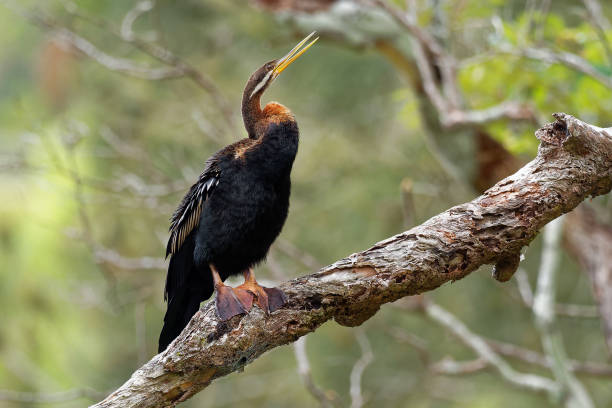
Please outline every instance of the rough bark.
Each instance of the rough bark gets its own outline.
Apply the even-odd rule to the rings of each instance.
[[[587,197],[608,193],[612,187],[612,134],[565,114],[556,114],[556,121],[535,132],[541,143],[537,157],[516,173],[501,181],[475,200],[452,208],[432,218],[423,224],[380,242],[367,250],[353,254],[311,275],[298,278],[280,285],[288,297],[287,305],[267,317],[255,307],[249,315],[237,316],[226,322],[217,320],[212,301],[205,304],[178,338],[164,351],[135,372],[125,384],[96,406],[101,407],[158,407],[173,406],[197,393],[217,378],[239,370],[270,349],[296,340],[332,318],[342,325],[356,326],[368,319],[385,303],[407,296],[432,290],[447,282],[461,279],[482,265],[493,264],[504,270],[504,280],[514,271],[505,270],[524,245],[528,245],[546,223],[575,207]]]
[[[592,285],[594,296],[598,304],[607,345],[610,354],[612,355],[612,227],[598,220],[594,210],[583,204],[566,218],[566,230],[565,239],[567,246],[589,276]]]

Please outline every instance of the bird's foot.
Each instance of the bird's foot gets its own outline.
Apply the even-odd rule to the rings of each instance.
[[[234,316],[246,313],[251,309],[253,296],[245,290],[241,290],[222,284],[215,286],[216,294],[215,302],[216,304],[216,310],[219,317],[222,321],[228,320]]]
[[[268,296],[268,300],[269,312],[273,312],[281,308],[287,302],[287,298],[283,291],[277,288],[272,288],[262,287]]]
[[[243,288],[239,286],[233,289],[234,293],[239,300],[241,304],[246,308],[247,313],[251,310],[253,302],[254,296],[252,292]]]
[[[270,288],[261,286],[255,280],[251,281],[247,281],[235,289],[251,294],[251,305],[254,297],[257,304],[266,314],[273,312],[281,308],[287,301],[286,295],[278,288]]]

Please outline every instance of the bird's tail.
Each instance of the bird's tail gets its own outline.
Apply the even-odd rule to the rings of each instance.
[[[164,320],[164,324],[159,337],[159,343],[158,352],[162,352],[181,332],[187,325],[192,317],[199,310],[200,302],[210,297],[214,291],[214,287],[210,271],[196,271],[194,265],[188,265],[184,265],[177,259],[171,259],[168,272],[168,276],[166,286],[168,305]],[[176,279],[177,275],[181,277],[187,275],[187,279]],[[183,267],[188,267],[188,273]]]

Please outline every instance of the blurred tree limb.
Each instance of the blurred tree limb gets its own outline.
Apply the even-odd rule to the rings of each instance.
[[[592,208],[581,205],[576,212],[567,217],[566,228],[574,233],[564,235],[567,246],[589,276],[592,284],[594,294],[598,304],[606,339],[606,343],[610,354],[612,354],[612,284],[612,263],[609,258],[612,253],[612,227],[598,220],[596,213]]]
[[[418,338],[415,334],[398,328],[388,330],[390,335],[400,342],[409,344],[414,347],[423,363],[430,370],[435,373],[448,375],[469,374],[488,368],[490,364],[486,359],[480,356],[473,360],[465,361],[458,361],[448,357],[436,362],[431,362],[426,341]],[[492,351],[502,356],[510,358],[547,369],[551,368],[552,364],[548,356],[527,348],[514,344],[491,339],[475,333],[455,316],[445,309],[444,312],[452,316],[448,319],[433,319],[433,315],[425,315],[445,327],[445,323],[456,320],[470,332],[472,336],[476,336],[483,340]],[[569,369],[578,374],[592,376],[612,376],[612,365],[591,361],[581,361],[568,359]],[[415,296],[394,303],[394,306],[407,311],[415,311],[424,313],[427,306],[434,304],[441,310],[441,305],[436,304],[430,299],[420,299]],[[518,269],[517,275],[522,270]]]
[[[518,387],[523,387],[534,391],[547,392],[554,395],[560,392],[558,384],[554,381],[547,378],[532,374],[524,374],[516,371],[502,358],[493,349],[486,341],[469,330],[463,322],[441,307],[434,303],[425,301],[424,304],[424,312],[428,318],[449,329],[450,332],[462,342],[472,349],[486,365],[490,365],[508,382]],[[467,368],[469,372],[481,369],[479,364],[474,367],[466,367],[466,363],[461,363],[449,370],[450,366],[447,360],[445,365],[439,364],[433,368],[439,370],[443,368],[447,371],[452,371],[457,370],[465,372]],[[467,366],[475,366],[468,362]]]
[[[117,29],[111,24],[104,20],[81,13],[77,5],[71,2],[66,2],[65,8],[68,13],[104,30],[160,62],[162,66],[153,67],[135,62],[129,59],[115,57],[101,50],[88,40],[62,24],[53,18],[35,10],[28,10],[12,0],[0,0],[9,9],[36,25],[53,33],[56,41],[70,50],[79,52],[109,70],[119,72],[129,76],[149,80],[162,80],[180,78],[188,78],[211,97],[220,111],[229,129],[237,129],[231,108],[227,99],[208,75],[179,57],[170,50],[154,43],[145,41],[136,36],[132,28],[134,21],[143,13],[153,8],[154,3],[149,1],[138,2],[134,8],[130,9],[122,21],[121,29]]]
[[[310,363],[306,351],[306,335],[298,339],[294,344],[294,352],[296,357],[298,368],[298,372],[307,390],[317,401],[322,408],[327,408],[335,406],[340,406],[336,393],[332,391],[328,391],[321,388],[315,384],[311,374]]]
[[[568,395],[565,406],[570,407],[577,407],[590,408],[594,406],[590,396],[584,387],[572,372],[565,349],[561,333],[554,324],[555,316],[554,308],[558,265],[559,259],[559,249],[562,232],[563,218],[557,218],[545,227],[543,234],[544,246],[538,278],[537,287],[533,302],[533,309],[536,325],[541,334],[542,347],[551,362],[551,368],[557,382]]]
[[[267,317],[257,308],[248,314],[223,323],[217,319],[213,302],[209,302],[196,314],[182,334],[164,351],[135,372],[125,384],[96,406],[101,407],[117,407],[173,406],[191,397],[217,378],[239,370],[272,348],[295,341],[332,318],[342,325],[357,326],[375,314],[382,304],[434,289],[447,282],[461,279],[482,265],[499,263],[518,254],[522,247],[529,244],[545,224],[574,208],[588,197],[608,193],[612,188],[612,134],[565,114],[555,114],[556,122],[545,126],[535,133],[541,142],[537,157],[513,175],[503,180],[471,202],[451,208],[419,226],[378,243],[369,249],[352,255],[324,268],[316,274],[295,279],[280,285],[290,299],[284,308]]]
[[[554,307],[556,315],[567,317],[582,318],[599,318],[600,314],[596,306],[592,305],[573,304],[563,303],[556,303]],[[533,308],[533,293],[528,280],[527,272],[523,268],[519,268],[514,276],[515,276],[521,300],[526,307]],[[584,204],[581,204],[572,214],[580,211]]]

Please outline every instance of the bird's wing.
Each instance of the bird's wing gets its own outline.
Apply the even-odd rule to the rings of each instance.
[[[190,189],[183,199],[171,218],[170,233],[170,237],[167,245],[166,256],[177,253],[187,237],[199,224],[203,204],[212,193],[215,188],[219,184],[220,172],[217,166],[217,161],[214,156],[206,162],[205,168],[198,180]]]

